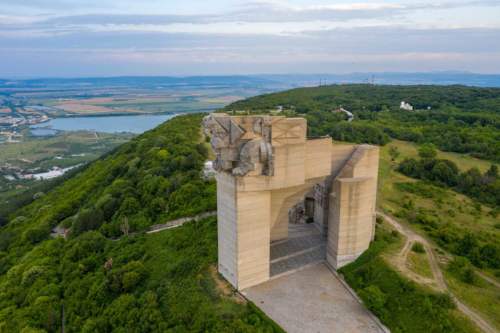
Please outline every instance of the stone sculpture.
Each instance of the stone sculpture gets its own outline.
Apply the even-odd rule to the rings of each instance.
[[[211,144],[216,156],[214,163],[214,170],[229,172],[236,176],[244,176],[251,172],[255,174],[262,175],[272,176],[274,171],[273,164],[273,149],[271,143],[271,118],[268,116],[253,117],[251,122],[239,123],[233,118],[223,114],[212,114],[204,118],[203,123],[205,134],[211,137]]]

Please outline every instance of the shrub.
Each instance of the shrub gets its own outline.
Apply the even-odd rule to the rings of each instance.
[[[418,253],[425,253],[425,249],[422,243],[418,242],[415,242],[412,246],[412,251]]]
[[[418,153],[421,158],[427,159],[431,159],[435,158],[437,154],[436,147],[432,144],[424,144],[418,149]]]
[[[360,296],[364,301],[364,302],[369,309],[375,312],[379,312],[384,310],[384,306],[387,301],[387,296],[375,285],[370,285],[360,291]]]
[[[474,284],[476,280],[476,275],[471,264],[466,258],[462,257],[455,257],[448,265],[448,270],[454,274],[462,281],[469,284]]]

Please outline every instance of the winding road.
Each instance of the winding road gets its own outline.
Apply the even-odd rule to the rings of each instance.
[[[453,293],[447,285],[444,277],[431,245],[429,241],[406,226],[401,224],[391,216],[379,211],[377,214],[390,224],[400,233],[406,237],[406,242],[402,249],[398,254],[394,263],[401,272],[417,282],[431,286],[438,290],[449,294],[461,312],[477,325],[481,330],[487,333],[499,333],[490,323],[485,320],[474,310],[459,300]],[[416,241],[422,243],[428,255],[430,265],[434,279],[425,278],[409,270],[406,264],[406,259],[412,245]],[[497,282],[479,272],[478,273],[480,276],[498,286]]]

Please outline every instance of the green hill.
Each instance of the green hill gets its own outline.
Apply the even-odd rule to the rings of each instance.
[[[144,233],[151,225],[216,209],[215,182],[202,179],[202,167],[210,152],[200,130],[201,114],[177,117],[121,146],[68,178],[43,187],[44,194],[38,193],[34,201],[16,210],[0,225],[0,332],[60,332],[63,324],[67,332],[280,332],[280,328],[250,303],[241,298],[216,274],[217,249],[216,220],[210,218],[171,230],[153,234]],[[230,105],[225,110],[268,111],[282,104],[285,115],[306,114],[311,135],[331,135],[338,140],[384,144],[395,138],[422,143],[433,143],[442,149],[498,161],[500,157],[500,138],[499,123],[500,89],[485,89],[454,86],[449,87],[344,85],[301,89],[253,98]],[[378,228],[377,240],[367,254],[344,271],[347,279],[374,312],[394,331],[417,332],[446,332],[450,329],[470,331],[446,297],[415,286],[396,273],[382,258],[383,243],[397,242],[397,237]],[[67,239],[51,238],[51,231],[58,226],[71,229]],[[355,113],[354,121],[347,123],[343,114],[329,112],[341,106]],[[498,182],[498,175],[479,173],[477,182]],[[398,110],[401,99],[410,102],[418,110],[413,112]],[[437,186],[446,186],[441,178],[434,180],[434,172],[425,173],[420,174]],[[471,259],[483,241],[478,235],[481,241],[469,247]],[[447,237],[448,247],[454,251],[457,240]],[[499,248],[488,246],[488,258],[498,258],[489,254]],[[387,162],[385,166],[396,173],[396,166]],[[413,308],[414,302],[422,305],[416,313]],[[465,193],[473,198],[482,193]],[[479,209],[475,216],[487,214]],[[498,270],[496,261],[490,266]],[[409,212],[416,207],[408,205]]]
[[[141,232],[151,225],[179,217],[215,209],[215,183],[202,180],[201,173],[202,166],[207,157],[207,149],[200,132],[201,114],[178,117],[138,137],[90,165],[70,179],[14,214],[7,225],[0,229],[0,332],[59,332],[64,321],[65,332],[172,332],[201,331],[224,332],[247,331],[276,332],[281,330],[253,306],[236,297],[215,272],[217,238],[215,218],[192,223],[171,231],[147,235]],[[50,239],[51,229],[58,225],[72,228],[68,239]],[[119,238],[125,225],[136,235]]]

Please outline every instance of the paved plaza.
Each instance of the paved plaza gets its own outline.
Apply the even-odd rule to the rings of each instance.
[[[289,333],[329,333],[333,332],[344,333],[378,333],[384,331],[374,318],[343,285],[324,263],[319,263],[298,271],[275,278],[256,286],[243,290],[243,294],[254,303]]]

